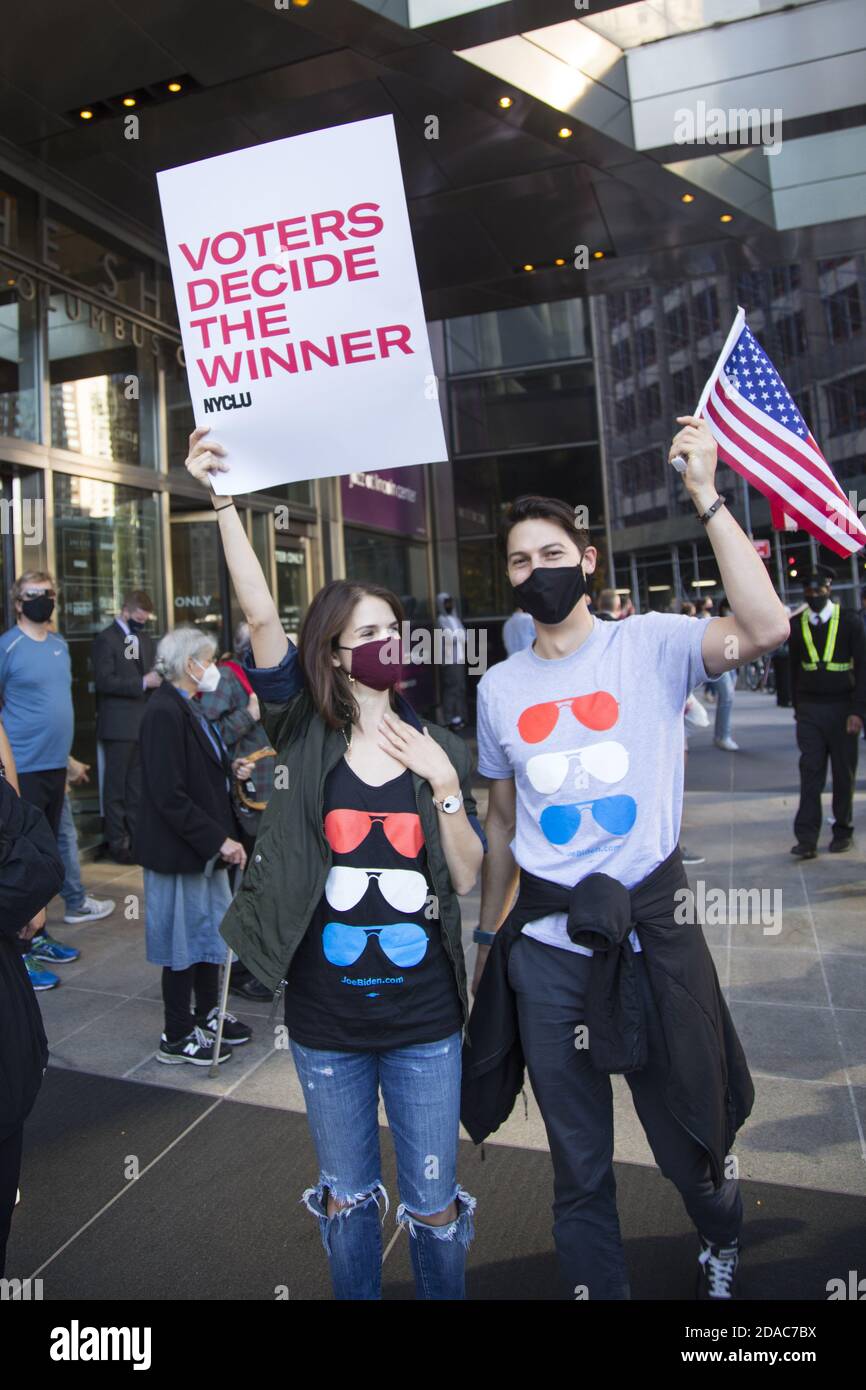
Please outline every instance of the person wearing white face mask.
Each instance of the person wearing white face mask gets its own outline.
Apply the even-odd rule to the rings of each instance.
[[[244,868],[246,861],[230,794],[231,775],[248,775],[243,758],[231,763],[218,733],[197,709],[197,693],[216,690],[220,679],[214,639],[193,627],[181,627],[166,635],[159,644],[155,668],[164,679],[152,695],[141,725],[142,802],[134,839],[135,860],[144,868],[146,947],[148,961],[161,966],[166,1025],[156,1055],[161,1063],[209,1066],[214,1059],[218,1016],[218,976],[226,950],[218,929],[231,900],[228,867]],[[227,1014],[219,1062],[229,1059],[233,1047],[249,1041],[251,1028]]]

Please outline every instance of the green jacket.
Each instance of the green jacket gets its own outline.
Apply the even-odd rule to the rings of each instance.
[[[323,800],[325,779],[347,749],[343,732],[326,728],[305,690],[283,705],[262,703],[262,722],[277,753],[275,782],[243,880],[220,927],[221,935],[250,971],[277,994],[285,984],[293,958],[321,898],[333,857],[323,830]],[[428,781],[412,773],[415,796],[425,839],[428,868],[438,906],[444,946],[454,971],[466,1024],[469,1011],[459,903],[453,888],[440,839],[437,813]],[[397,696],[398,713],[417,728],[425,727],[448,755],[459,776],[465,807],[483,841],[471,787],[471,756],[464,742],[440,726],[420,721],[408,702]]]

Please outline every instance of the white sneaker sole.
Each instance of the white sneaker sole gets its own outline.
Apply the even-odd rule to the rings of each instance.
[[[156,1060],[164,1064],[190,1064],[196,1066],[212,1066],[216,1058],[195,1058],[188,1056],[167,1054],[157,1051]],[[231,1054],[227,1053],[218,1059],[221,1065],[231,1058]]]
[[[72,925],[78,925],[101,920],[111,915],[115,911],[116,903],[109,908],[102,910],[97,913],[77,914],[66,915],[63,919],[64,923]]]

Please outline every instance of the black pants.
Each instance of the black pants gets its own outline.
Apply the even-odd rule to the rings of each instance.
[[[141,771],[139,740],[103,740],[104,764],[102,793],[104,836],[112,852],[130,848],[134,834],[141,794]]]
[[[63,768],[19,773],[18,778],[21,797],[32,805],[43,811],[56,838],[58,834],[64,801],[67,769]]]
[[[612,1090],[610,1077],[593,1066],[588,1049],[577,1047],[576,1028],[585,1021],[584,1001],[592,958],[542,943],[522,934],[510,951],[508,977],[517,997],[521,1041],[531,1082],[546,1128],[554,1170],[553,1237],[569,1296],[612,1301],[631,1297],[616,1205]],[[688,1213],[700,1234],[715,1244],[728,1245],[738,1237],[742,1221],[742,1206],[737,1180],[726,1176],[718,1190],[713,1185],[707,1152],[685,1130],[666,1107],[663,1099],[668,1057],[661,1024],[643,961],[637,957],[646,1022],[649,1057],[647,1068],[626,1076],[638,1115],[661,1173],[677,1186]]]
[[[58,836],[65,795],[67,768],[60,768],[18,774],[20,793],[23,799],[43,811],[54,835]],[[19,948],[22,955],[27,955],[31,948],[32,940],[21,941]],[[35,935],[39,937],[44,936],[44,929]]]
[[[0,1277],[4,1275],[7,1244],[19,1181],[22,1151],[23,1124],[17,1127],[6,1139],[0,1139]]]
[[[219,966],[212,963],[197,963],[184,970],[177,971],[165,966],[162,971],[162,991],[165,1010],[165,1034],[168,1042],[177,1042],[191,1032],[194,1022],[203,1022],[210,1010],[218,1005],[219,977]],[[194,1019],[190,1008],[193,992],[195,997]]]
[[[822,823],[821,797],[826,781],[828,758],[832,773],[833,836],[842,839],[853,832],[853,801],[858,755],[858,736],[845,731],[850,708],[850,702],[807,702],[800,700],[797,711],[797,740],[800,753],[799,765],[801,793],[799,807],[793,824],[797,842],[816,847]]]

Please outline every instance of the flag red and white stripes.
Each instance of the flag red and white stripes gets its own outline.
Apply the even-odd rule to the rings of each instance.
[[[866,545],[866,528],[840,486],[777,371],[746,325],[744,309],[740,308],[714,371],[705,386],[696,413],[704,415],[717,442],[720,458],[769,499],[774,527],[790,529],[790,520],[837,554],[848,557]]]

